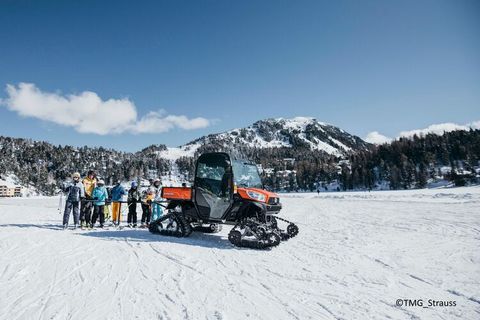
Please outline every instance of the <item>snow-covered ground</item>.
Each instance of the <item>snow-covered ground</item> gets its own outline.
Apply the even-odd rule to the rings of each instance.
[[[233,248],[226,238],[228,227],[216,235],[193,234],[190,238],[177,239],[153,235],[144,230],[59,231],[58,198],[0,199],[0,319],[395,319],[480,319],[480,187],[443,190],[396,191],[311,194],[282,194],[284,209],[281,216],[297,222],[300,228],[300,235],[269,251]],[[455,301],[456,306],[442,307],[396,306],[396,299],[423,299],[426,306],[428,300]]]

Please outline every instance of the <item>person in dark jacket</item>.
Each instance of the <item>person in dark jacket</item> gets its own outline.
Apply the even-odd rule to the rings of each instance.
[[[136,181],[131,182],[131,187],[128,193],[127,199],[128,209],[128,215],[127,222],[129,227],[136,227],[137,225],[137,211],[136,213],[137,203],[141,202],[141,197],[140,192],[138,189],[138,185]]]
[[[64,213],[63,218],[63,228],[67,230],[70,214],[73,208],[74,227],[75,229],[78,227],[80,215],[80,202],[85,196],[84,186],[80,180],[80,174],[76,171],[72,176],[73,181],[63,190],[66,194],[66,201]]]
[[[81,209],[80,220],[82,228],[87,227],[91,224],[91,215],[93,208],[93,204],[92,200],[93,200],[92,194],[97,182],[96,175],[94,171],[90,170],[87,175],[82,181],[84,186],[85,198],[81,204]]]

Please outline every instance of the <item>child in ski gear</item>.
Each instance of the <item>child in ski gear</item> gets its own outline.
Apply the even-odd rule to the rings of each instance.
[[[95,200],[94,205],[93,215],[90,227],[94,226],[97,220],[98,217],[100,221],[100,227],[103,228],[104,223],[105,219],[104,212],[104,208],[105,202],[108,197],[108,194],[106,189],[104,185],[104,181],[100,179],[97,183],[97,185],[94,189],[92,195],[93,199]]]
[[[130,227],[136,227],[137,221],[137,211],[136,213],[137,203],[140,202],[141,195],[138,189],[138,186],[136,181],[131,182],[131,187],[128,193],[127,199],[128,209],[128,215],[127,222]]]
[[[163,212],[162,208],[159,204],[155,203],[152,203],[152,215],[151,219],[152,221],[156,220],[160,218]],[[153,189],[155,193],[154,201],[160,201],[161,199],[161,180],[157,178],[154,182]]]
[[[112,196],[112,219],[114,224],[118,224],[120,223],[121,209],[121,202],[123,197],[126,193],[125,189],[121,185],[119,180],[113,188],[111,192]]]
[[[153,185],[154,181],[153,179],[149,179],[150,185],[142,190],[141,197],[142,205],[141,203],[142,211],[142,217],[141,219],[142,227],[145,227],[145,222],[147,226],[148,226],[150,222],[151,214],[151,203],[154,199],[155,193],[153,189]]]
[[[82,227],[90,225],[91,221],[91,215],[93,207],[92,198],[93,189],[94,189],[97,181],[95,175],[95,171],[89,170],[87,176],[82,181],[84,187],[85,193],[85,200],[82,201],[81,206],[81,214],[80,218]]]
[[[80,181],[80,174],[76,171],[72,176],[73,181],[63,190],[66,194],[66,201],[64,214],[63,219],[63,225],[65,230],[68,226],[68,223],[71,212],[73,208],[74,227],[77,228],[79,222],[80,210],[79,212],[80,206],[80,202],[85,196],[83,184]]]
[[[107,193],[107,198],[105,202],[104,211],[105,222],[106,220],[107,222],[110,218],[111,220],[111,206],[112,208],[111,193],[112,187],[106,187]]]

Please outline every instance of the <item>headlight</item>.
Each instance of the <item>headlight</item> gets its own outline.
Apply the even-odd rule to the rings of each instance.
[[[264,194],[252,191],[247,191],[248,196],[251,198],[261,202],[265,202],[266,198],[266,196]]]

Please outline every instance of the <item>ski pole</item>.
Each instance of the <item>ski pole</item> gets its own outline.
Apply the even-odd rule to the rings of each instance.
[[[63,193],[64,192],[60,193],[59,204],[58,210],[59,214],[61,214],[62,208]]]

